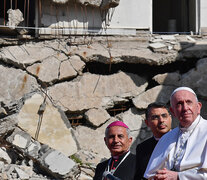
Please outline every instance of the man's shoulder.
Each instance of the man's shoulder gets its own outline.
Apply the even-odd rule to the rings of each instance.
[[[158,142],[157,141],[154,137],[151,137],[147,139],[141,143],[139,144],[141,145],[150,143],[154,142]]]
[[[97,164],[94,177],[93,180],[101,180],[102,178],[103,173],[105,170],[108,164],[109,159],[107,160],[105,160]]]
[[[108,163],[109,159],[102,161],[101,162],[97,164],[97,168],[100,167],[106,166]]]
[[[106,159],[97,164],[97,166],[100,164],[107,164],[110,158],[108,159]]]
[[[206,129],[207,124],[207,120],[201,117],[201,119],[199,123],[197,128],[196,128],[200,135],[202,134],[202,136],[207,136]]]
[[[137,148],[144,147],[148,145],[156,144],[157,142],[154,137],[150,137],[152,138],[149,138],[137,145]]]
[[[136,158],[136,155],[130,152],[129,157],[130,158],[134,159],[135,156]]]
[[[207,119],[205,119],[201,117],[201,123],[206,124],[207,124]]]
[[[179,127],[175,127],[175,128],[171,130],[162,136],[159,141],[163,139],[168,139],[170,137],[177,135],[178,131],[179,131]]]

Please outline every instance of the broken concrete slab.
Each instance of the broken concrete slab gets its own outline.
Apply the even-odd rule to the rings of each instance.
[[[55,3],[57,3],[64,4],[66,3],[70,0],[51,0]]]
[[[150,104],[152,102],[161,102],[166,104],[168,103],[170,99],[169,98],[171,94],[175,88],[174,86],[166,86],[160,85],[155,87],[154,87],[139,95],[133,99],[133,104],[134,104],[136,108],[141,109],[146,109],[149,103]]]
[[[83,74],[79,81],[61,83],[49,88],[48,95],[53,99],[55,103],[61,107],[66,111],[68,110],[72,112],[85,110],[90,109],[96,107],[104,107],[111,106],[111,104],[104,104],[108,102],[102,100],[106,97],[111,98],[118,97],[126,99],[133,97],[144,91],[147,85],[146,80],[130,73],[119,72],[115,74],[107,76],[103,75],[98,75],[87,73]]]
[[[196,40],[190,36],[187,36],[187,39],[193,42],[196,42]]]
[[[13,29],[17,26],[23,21],[24,21],[23,14],[20,10],[21,9],[10,9],[7,11],[8,15],[8,19],[7,26],[8,26],[12,29]]]
[[[0,53],[0,57],[5,63],[12,64],[20,68],[30,65],[36,62],[39,62],[47,58],[47,57],[51,57],[56,54],[58,53],[56,52],[51,48],[44,46],[44,44],[40,43],[35,45],[33,44],[28,44],[30,43],[18,46],[11,46],[2,48],[2,50]]]
[[[24,97],[26,95],[38,89],[39,86],[35,78],[23,71],[18,69],[12,68],[10,66],[10,68],[0,65],[0,80],[1,78],[0,87],[1,91],[0,102],[4,102],[3,103],[8,105],[12,102],[18,101]]]
[[[17,167],[15,167],[15,170],[17,174],[18,178],[19,178],[23,180],[29,180],[30,177],[26,172],[21,169]]]
[[[2,147],[0,149],[0,162],[3,162],[5,164],[10,164],[12,161],[7,152],[6,153],[6,148]]]
[[[18,119],[18,125],[27,132],[34,138],[35,138],[37,132],[38,122],[42,117],[42,120],[42,121],[38,136],[37,136],[39,141],[45,144],[47,144],[51,147],[58,150],[64,154],[68,156],[73,154],[78,151],[77,150],[77,146],[75,138],[72,134],[72,129],[71,129],[69,121],[62,111],[53,106],[53,104],[47,99],[46,103],[46,107],[44,112],[41,118],[41,114],[39,117],[38,112],[39,108],[42,102],[44,102],[44,98],[42,95],[38,94],[34,94],[31,98],[26,100],[24,105],[20,111],[17,117]]]
[[[42,144],[40,149],[39,147],[39,149],[30,146],[31,142],[31,136],[25,132],[20,129],[16,128],[14,132],[6,138],[6,141],[10,143],[15,150],[21,151],[22,154],[28,158],[39,164],[41,168],[42,168],[49,173],[54,177],[61,178],[68,178],[79,170],[75,170],[76,166],[76,163],[72,160],[62,153],[46,145]],[[19,167],[15,168],[17,166],[10,166],[10,172],[6,174],[10,174],[15,170],[18,175],[23,177],[24,176],[31,176],[32,173],[30,168],[29,172],[26,167],[19,170]],[[37,156],[32,156],[32,154],[28,154],[27,152],[29,152],[28,149],[33,149],[33,151],[37,150],[36,151]],[[25,174],[26,170],[28,172]]]
[[[40,150],[41,146],[39,142],[32,139],[31,140],[28,146],[27,145],[26,153],[30,156],[34,158],[37,158],[38,156],[38,151]]]
[[[81,59],[79,56],[74,55],[70,57],[70,62],[73,68],[80,74],[82,74],[82,71],[86,65]]]
[[[0,108],[0,118],[2,118],[6,116],[7,115],[8,115],[5,109],[1,107]]]
[[[63,178],[67,178],[68,174],[72,169],[76,165],[74,161],[68,158],[63,154],[57,151],[53,151],[51,152],[45,156],[43,160],[45,165],[48,166],[48,169],[55,174],[57,174],[61,176]]]
[[[174,35],[161,35],[161,39],[162,39],[166,41],[176,41],[176,39]]]
[[[101,9],[107,9],[114,8],[118,6],[120,2],[120,0],[103,0],[100,6]]]
[[[172,72],[174,73],[169,73],[159,74],[153,77],[152,79],[154,80],[161,85],[173,85],[171,86],[175,85],[179,86],[180,83],[179,82],[181,78],[181,74],[180,74],[177,72]]]
[[[109,119],[110,119],[110,116],[105,109],[101,108],[95,109],[97,108],[92,108],[94,109],[89,109],[85,114],[86,119],[93,125],[97,127],[104,123]]]
[[[0,129],[0,136],[4,136],[6,133],[11,132],[15,129],[17,122],[17,120],[16,115],[12,115],[10,116],[6,116],[8,117],[1,118]]]
[[[39,154],[39,151],[41,147],[39,143],[40,142],[35,142],[29,134],[17,128],[15,128],[11,135],[7,137],[6,140],[8,142],[14,147],[18,149],[18,150],[23,152],[29,156],[33,158],[37,158]]]
[[[70,61],[69,60],[65,60],[67,61],[63,61],[60,65],[60,69],[58,70],[60,70],[59,74],[59,78],[57,78],[61,80],[65,79],[72,78],[77,76],[77,72],[76,71],[72,66]]]
[[[100,6],[102,2],[102,0],[78,0],[76,1],[82,5],[87,6],[89,5],[95,7],[100,7]]]
[[[118,40],[120,41],[114,42],[110,42],[110,48],[106,48],[108,45],[103,42],[94,42],[88,49],[88,46],[82,46],[78,49],[73,51],[73,53],[75,53],[79,55],[85,62],[98,62],[106,64],[115,64],[123,62],[128,63],[136,64],[137,63],[153,65],[163,65],[172,62],[176,60],[177,54],[176,52],[163,54],[160,57],[160,54],[156,53],[154,53],[148,48],[149,44],[144,42],[141,48],[139,47],[139,43],[135,41],[131,41],[130,43],[126,43],[125,41]],[[165,50],[167,50],[167,46],[165,45],[166,46]],[[97,53],[101,51],[101,54]],[[109,57],[111,53],[112,57]]]
[[[154,52],[166,52],[167,50],[167,45],[163,43],[159,42],[155,42],[157,43],[150,43],[149,45],[149,49],[150,47],[153,51]]]
[[[18,147],[24,149],[26,149],[29,144],[31,140],[31,137],[26,133],[22,133],[18,134],[18,133],[14,135],[14,139],[12,143],[13,144]]]
[[[35,63],[35,64],[28,67],[27,66],[27,71],[35,76],[40,80],[47,83],[56,81],[58,79],[59,71],[60,61],[54,57],[50,57],[42,61],[42,63]]]

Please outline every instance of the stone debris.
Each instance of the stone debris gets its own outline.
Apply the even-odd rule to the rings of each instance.
[[[173,35],[161,35],[161,40],[162,38],[165,42],[166,40],[169,41],[176,41],[176,37]]]
[[[58,179],[58,178],[65,179],[75,175],[79,173],[79,171],[76,166],[76,163],[71,159],[66,156],[62,153],[43,144],[41,144],[33,139],[30,135],[20,129],[16,128],[10,136],[7,135],[6,140],[5,138],[5,143],[13,147],[13,151],[9,153],[10,152],[6,152],[6,150],[1,148],[0,155],[0,162],[4,162],[4,164],[13,164],[12,161],[16,159],[16,161],[20,161],[20,160],[17,159],[25,157],[21,162],[22,166],[25,162],[25,159],[31,160],[43,169],[46,170],[47,174]],[[29,170],[25,171],[27,167],[24,167],[24,169],[18,167],[12,166],[11,166],[9,171],[11,175],[12,174],[14,170],[20,179],[28,179],[33,176],[32,175],[33,173],[28,174]],[[17,158],[12,157],[12,160],[9,157],[10,153],[16,154],[15,157]],[[29,161],[27,164],[29,165]],[[34,164],[30,163],[32,165]],[[20,154],[17,153],[19,152]]]
[[[154,52],[163,52],[167,51],[167,46],[165,44],[158,42],[154,43],[149,44],[149,47],[153,49]]]
[[[46,155],[46,157],[44,157],[44,164],[49,167],[48,168],[51,172],[60,174],[62,178],[67,177],[67,172],[68,174],[75,165],[75,162],[65,156],[61,153],[57,151],[52,151],[52,152]]]
[[[82,111],[96,107],[105,107],[106,109],[112,107],[115,101],[118,101],[118,97],[122,102],[129,97],[134,97],[140,93],[144,91],[147,86],[147,83],[145,79],[138,76],[130,73],[119,72],[112,75],[107,76],[103,75],[99,75],[87,73],[83,74],[78,81],[73,81],[61,83],[57,84],[48,89],[48,94],[61,108],[66,109],[72,112]],[[116,83],[118,88],[114,87],[114,83]],[[109,98],[107,101],[105,97]]]
[[[156,101],[160,101],[169,105],[169,96],[176,86],[188,86],[194,89],[198,95],[200,101],[206,106],[207,91],[205,87],[207,86],[207,58],[207,42],[205,37],[189,35],[146,35],[148,36],[118,37],[110,36],[108,41],[103,37],[94,37],[93,41],[87,42],[87,38],[77,37],[71,37],[71,39],[57,39],[33,41],[31,39],[26,43],[10,41],[6,39],[1,39],[0,58],[0,90],[0,169],[0,179],[12,179],[16,180],[27,179],[33,180],[56,179],[89,180],[93,177],[96,164],[111,156],[104,142],[104,132],[108,124],[117,119],[123,121],[130,127],[133,140],[131,151],[135,151],[136,145],[152,135],[151,131],[144,123],[144,111],[149,103]],[[201,114],[206,118],[206,108],[203,108]],[[67,1],[55,1],[59,3],[67,3]],[[174,127],[177,120],[173,120]],[[89,1],[81,1],[86,3]]]
[[[22,179],[26,180],[30,178],[29,174],[28,174],[19,168],[17,167],[15,167],[14,170],[15,170],[17,174],[17,178],[18,176],[21,180]]]
[[[30,134],[33,138],[37,137],[37,140],[42,143],[47,145],[61,152],[67,156],[69,156],[77,152],[77,146],[75,137],[72,134],[72,130],[70,124],[67,119],[63,111],[59,108],[54,107],[50,100],[48,98],[45,102],[46,103],[44,112],[41,116],[37,113],[40,107],[42,102],[44,102],[44,98],[44,94],[40,94],[36,93],[26,100],[24,105],[22,107],[17,117],[18,119],[18,126],[22,128],[22,129]],[[41,118],[42,120],[40,130],[38,134],[37,136],[37,130],[38,122]],[[36,145],[34,143],[31,147]],[[55,129],[51,127],[56,127]]]
[[[190,36],[187,36],[187,39],[193,42],[195,42],[197,41]]]
[[[0,162],[1,162],[5,164],[10,164],[12,160],[11,159],[7,153],[5,148],[0,148]]]
[[[136,108],[141,109],[146,109],[148,105],[152,100],[153,102],[156,101],[161,102],[167,104],[169,101],[170,94],[172,93],[175,88],[174,86],[164,86],[160,85],[152,88],[139,95],[133,99],[133,104],[134,104]],[[160,95],[160,91],[164,91],[166,93],[161,94]]]
[[[57,3],[64,4],[68,2],[68,0],[51,0],[55,3]]]
[[[153,77],[152,79],[156,81],[158,84],[163,85],[163,84],[168,85],[173,85],[177,83],[178,83],[178,82],[181,78],[181,75],[177,72],[172,72],[174,73],[169,73],[159,74]],[[176,84],[178,85],[180,84]]]
[[[120,2],[120,0],[103,0],[100,7],[102,8],[100,9],[108,9],[113,8],[118,6]]]
[[[6,25],[10,27],[11,29],[15,29],[17,25],[18,26],[22,21],[24,21],[23,15],[21,11],[18,9],[12,10],[14,9],[10,9],[7,11],[8,15],[8,21]]]
[[[6,117],[4,116],[8,115],[5,109],[1,107],[0,108],[0,117]]]
[[[104,123],[109,119],[110,119],[110,116],[105,109],[104,109],[98,108],[100,109],[92,109],[88,110],[85,114],[86,119],[93,124],[93,125],[97,127]]]

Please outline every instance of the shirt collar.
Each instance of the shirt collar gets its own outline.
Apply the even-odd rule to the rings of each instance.
[[[120,155],[114,156],[112,156],[113,159],[117,159],[121,160],[126,154],[127,152],[128,154],[128,151]]]
[[[157,142],[158,140],[159,142],[160,138],[156,138],[154,135],[154,138]]]
[[[190,131],[194,129],[198,123],[200,119],[200,115],[198,115],[196,119],[194,121],[189,127],[185,128],[186,127],[181,127],[179,126],[181,131],[184,132]]]

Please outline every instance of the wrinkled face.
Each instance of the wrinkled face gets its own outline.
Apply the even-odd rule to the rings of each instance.
[[[179,121],[181,126],[184,127],[188,127],[193,123],[196,118],[200,113],[200,112],[202,105],[201,103],[197,101],[195,95],[190,92],[185,90],[182,90],[175,93],[172,98],[172,103],[171,101],[172,106],[170,109],[173,114]]]
[[[157,138],[159,138],[166,133],[171,129],[171,122],[172,120],[170,115],[167,110],[168,109],[162,108],[154,108],[152,107],[149,112],[149,114],[148,119],[145,120],[145,124],[146,123],[149,128],[150,126],[151,131],[152,131],[154,136]]]
[[[132,142],[132,138],[130,136],[130,138],[128,137],[126,128],[119,126],[113,126],[109,128],[107,137],[104,138],[105,142],[105,143],[113,156],[119,155],[123,154],[123,153],[128,151],[130,146]]]

